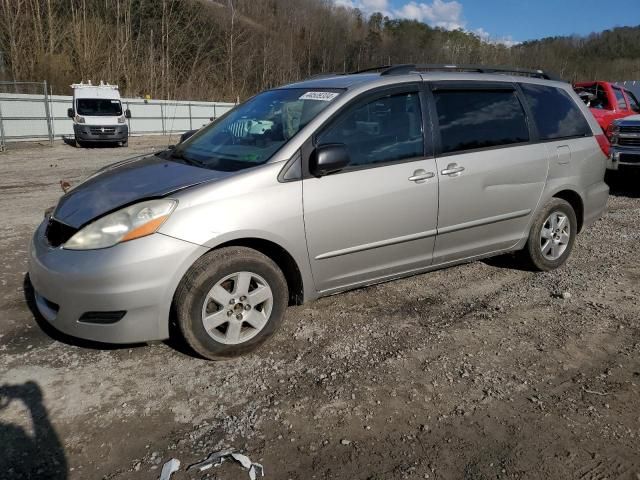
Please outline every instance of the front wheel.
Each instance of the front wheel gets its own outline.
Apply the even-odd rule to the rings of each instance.
[[[542,271],[547,271],[555,269],[563,265],[569,257],[574,244],[577,231],[577,223],[575,211],[567,201],[557,198],[552,198],[536,216],[530,231],[529,237],[523,253],[533,268]]]
[[[239,355],[255,349],[274,333],[281,322],[288,303],[288,290],[284,274],[271,259],[253,249],[242,247],[228,247],[210,252],[199,259],[184,276],[175,294],[174,303],[178,325],[186,341],[192,349],[205,358],[216,359]]]

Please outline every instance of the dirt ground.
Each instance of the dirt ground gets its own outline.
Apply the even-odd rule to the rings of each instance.
[[[0,155],[0,478],[107,479],[157,479],[163,463],[177,457],[184,466],[174,479],[249,479],[240,466],[229,463],[198,474],[183,468],[224,447],[238,449],[264,465],[266,479],[574,479],[640,479],[640,172],[611,179],[612,192],[606,216],[579,236],[569,264],[554,273],[524,272],[510,256],[478,262],[359,290],[289,309],[282,329],[260,350],[241,358],[215,363],[192,357],[179,341],[114,347],[91,344],[56,334],[32,313],[25,298],[26,251],[31,233],[61,192],[59,180],[77,182],[100,166],[129,156],[151,152],[172,141],[162,137],[132,138],[129,148],[75,149],[67,145],[24,145]]]

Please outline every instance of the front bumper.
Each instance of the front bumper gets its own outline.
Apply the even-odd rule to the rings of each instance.
[[[611,170],[618,170],[621,166],[626,167],[640,167],[640,147],[628,147],[616,145],[611,145],[610,153],[607,164],[607,168]]]
[[[127,124],[109,125],[102,126],[79,124],[73,124],[75,138],[77,141],[98,142],[120,142],[127,141],[129,132]]]
[[[206,252],[206,248],[158,233],[108,248],[97,250],[76,251],[50,247],[44,236],[46,220],[36,231],[30,245],[29,258],[29,275],[36,294],[36,303],[40,312],[49,323],[57,329],[72,336],[107,343],[131,343],[165,339],[169,337],[168,317],[174,292],[184,274],[197,258]],[[100,318],[102,312],[125,312],[121,319],[106,323]],[[96,313],[100,323],[95,323]],[[89,311],[93,314],[86,318]]]

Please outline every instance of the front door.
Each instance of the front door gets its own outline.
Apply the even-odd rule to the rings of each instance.
[[[418,84],[398,90],[379,92],[358,101],[337,114],[315,139],[315,145],[332,144],[344,144],[349,152],[350,164],[342,171],[317,178],[312,176],[303,180],[304,217],[309,255],[316,288],[323,293],[372,282],[423,268],[430,265],[435,241],[438,203],[438,187],[435,160],[426,153],[423,128],[423,109]]]

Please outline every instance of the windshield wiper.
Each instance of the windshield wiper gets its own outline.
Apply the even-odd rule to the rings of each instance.
[[[207,168],[206,164],[198,160],[190,158],[185,156],[183,152],[175,149],[170,150],[170,158],[181,160],[188,164],[204,168]]]

